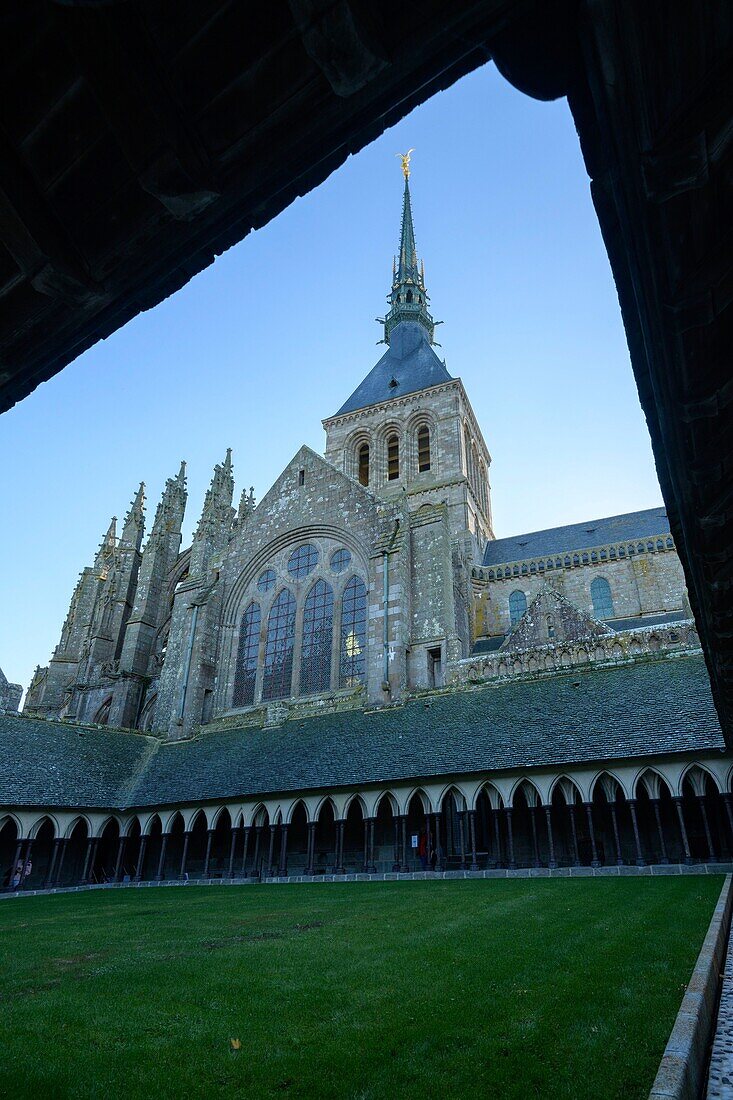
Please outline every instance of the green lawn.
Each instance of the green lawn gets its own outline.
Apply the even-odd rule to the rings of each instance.
[[[1,957],[0,1095],[46,1097],[200,1097],[204,1096],[382,1098],[505,1097],[642,1097],[647,1095],[722,884],[722,877],[673,877],[669,879],[456,881],[103,891],[0,902]],[[230,1038],[241,1041],[239,1053],[230,1052]]]

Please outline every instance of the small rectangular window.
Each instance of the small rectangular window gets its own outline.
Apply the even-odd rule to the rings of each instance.
[[[305,469],[300,469],[298,477],[298,483],[300,487],[304,486],[305,482]]]
[[[399,477],[399,441],[397,435],[393,435],[388,438],[387,445],[388,473],[388,480],[397,480]]]

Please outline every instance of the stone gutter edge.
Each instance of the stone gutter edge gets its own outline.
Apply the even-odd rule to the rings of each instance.
[[[715,1024],[722,972],[724,967],[733,903],[733,876],[727,874],[704,941],[674,1024],[649,1096],[649,1100],[696,1100],[702,1093],[709,1051]]]

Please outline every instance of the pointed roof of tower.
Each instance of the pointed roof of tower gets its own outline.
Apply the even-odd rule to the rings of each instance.
[[[99,562],[110,553],[114,551],[117,543],[116,530],[117,517],[113,516],[95,557],[95,564]]]
[[[139,548],[142,538],[144,527],[145,483],[141,482],[125,519],[119,544]]]
[[[394,263],[392,285],[389,297],[390,309],[384,320],[384,342],[389,345],[388,350],[335,415],[340,415],[453,380],[433,348],[434,321],[428,310],[429,297],[425,287],[423,266],[417,257],[409,183],[409,154],[399,154],[402,159],[402,168],[405,178],[399,251]]]
[[[182,461],[177,475],[167,479],[161,498],[158,504],[151,534],[159,534],[163,532],[180,532],[187,499],[186,482],[186,462]]]

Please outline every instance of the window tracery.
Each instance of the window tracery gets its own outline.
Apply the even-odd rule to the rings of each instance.
[[[327,691],[331,685],[331,660],[333,637],[333,620],[334,598],[333,587],[320,578],[312,587],[306,598],[304,608],[300,679],[300,694],[311,694],[321,691]]]
[[[238,707],[252,704],[254,699],[259,650],[261,615],[260,605],[253,600],[247,607],[242,617],[240,631],[234,685],[233,706]],[[274,572],[269,570],[273,575],[274,585]]]
[[[359,577],[355,575],[350,580],[344,591],[342,607],[339,676],[340,687],[353,687],[364,682],[366,673],[366,636],[367,592],[366,587]]]
[[[287,589],[283,589],[275,601],[269,613],[263,672],[262,699],[267,700],[290,697],[291,692],[296,608],[296,602],[291,592]]]

